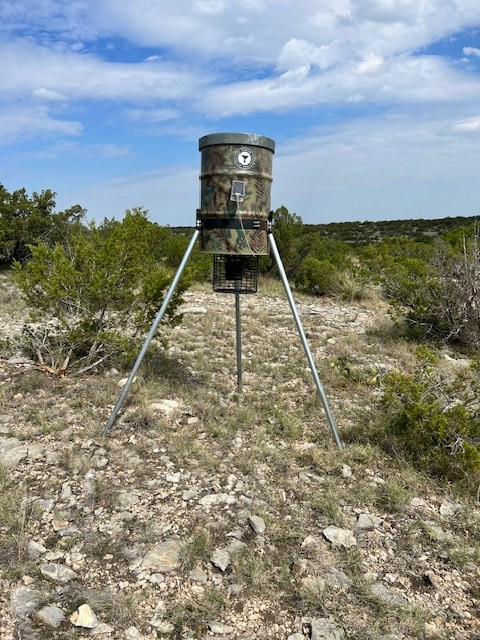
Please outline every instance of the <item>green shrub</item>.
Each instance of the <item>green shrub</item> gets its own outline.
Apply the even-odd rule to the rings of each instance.
[[[415,339],[429,339],[457,345],[472,351],[477,350],[480,345],[480,290],[478,286],[480,279],[480,247],[477,230],[474,226],[472,236],[460,242],[458,234],[446,236],[450,240],[440,239],[431,245],[423,245],[408,238],[388,239],[376,246],[371,246],[364,250],[364,258],[371,272],[382,287],[385,294],[404,315],[408,336]]]
[[[295,277],[294,281],[297,288],[303,291],[319,295],[326,295],[330,293],[333,280],[337,270],[331,262],[326,259],[320,260],[313,256],[308,256],[301,264]]]
[[[382,406],[386,420],[383,424],[383,442],[393,453],[407,456],[419,470],[452,481],[459,481],[477,486],[480,474],[480,423],[477,398],[480,391],[477,372],[473,371],[461,374],[451,381],[445,380],[430,363],[426,363],[417,375],[411,376],[398,373],[387,374],[384,379]]]
[[[143,210],[127,211],[123,222],[105,220],[98,228],[92,224],[88,230],[76,231],[61,245],[49,246],[43,242],[31,247],[32,257],[26,264],[15,266],[17,282],[28,304],[33,310],[36,324],[27,326],[25,332],[26,342],[33,354],[53,373],[77,372],[109,366],[127,366],[138,351],[141,334],[146,331],[158,309],[173,276],[172,271],[156,261],[151,248],[153,227]],[[167,322],[174,323],[181,321],[176,309],[182,301],[181,295],[188,285],[184,279],[173,296],[165,317]]]

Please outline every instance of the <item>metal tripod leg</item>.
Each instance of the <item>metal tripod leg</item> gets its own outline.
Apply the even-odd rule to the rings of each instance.
[[[319,377],[313,357],[304,332],[300,317],[297,310],[290,286],[278,250],[273,234],[269,233],[270,244],[283,285],[291,308],[292,312],[307,358],[315,383],[323,405],[328,423],[337,446],[340,450],[344,446],[340,438],[335,421],[330,409],[326,395]]]
[[[159,324],[163,318],[193,249],[196,241],[200,233],[200,229],[195,229],[194,233],[170,287],[156,316],[126,383],[123,388],[106,426],[101,434],[105,437],[113,424],[121,407],[137,372],[142,362],[150,343],[154,336]]]
[[[243,380],[242,357],[242,349],[241,326],[240,298],[240,295],[237,291],[235,294],[236,320],[236,340],[237,362],[237,393],[239,397],[242,393],[243,389]]]

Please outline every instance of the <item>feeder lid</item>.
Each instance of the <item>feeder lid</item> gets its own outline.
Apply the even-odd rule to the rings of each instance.
[[[272,139],[262,135],[241,133],[215,133],[204,136],[199,139],[199,150],[207,146],[218,145],[244,145],[264,147],[274,152],[275,150],[275,141]]]

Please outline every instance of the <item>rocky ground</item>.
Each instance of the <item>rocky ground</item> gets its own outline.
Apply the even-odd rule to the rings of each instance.
[[[302,296],[298,307],[332,410],[347,445],[341,452],[335,447],[284,295],[277,289],[241,298],[244,378],[242,398],[236,396],[235,298],[200,289],[186,293],[184,323],[165,332],[168,349],[153,345],[126,400],[124,410],[106,438],[101,434],[123,384],[121,372],[56,379],[47,375],[17,349],[19,333],[25,314],[8,278],[0,277],[1,322],[0,381],[0,635],[1,639],[89,638],[133,640],[172,639],[283,640],[400,640],[428,638],[466,640],[480,638],[479,587],[480,521],[475,497],[462,496],[381,452],[373,443],[365,446],[348,437],[349,430],[379,418],[376,404],[385,370],[409,370],[413,365],[412,346],[388,337],[389,317],[383,305],[351,305]],[[450,353],[448,366],[464,366],[464,362]]]

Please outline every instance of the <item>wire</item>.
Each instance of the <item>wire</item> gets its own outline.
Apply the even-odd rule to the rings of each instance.
[[[241,228],[243,232],[244,238],[248,248],[252,256],[256,256],[256,255],[252,249],[247,236],[245,228],[244,229],[242,214],[239,208],[240,196],[236,194],[236,207],[237,211],[236,212],[240,222]]]

